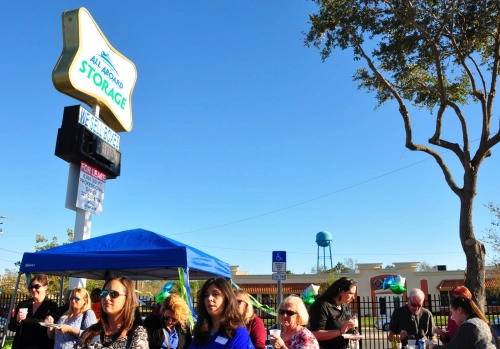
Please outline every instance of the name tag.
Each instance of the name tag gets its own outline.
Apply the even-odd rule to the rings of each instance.
[[[220,344],[224,345],[228,342],[228,338],[223,338],[225,337],[218,336],[215,340],[215,342]]]

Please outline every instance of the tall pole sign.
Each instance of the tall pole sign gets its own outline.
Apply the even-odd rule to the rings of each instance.
[[[132,113],[132,95],[137,78],[136,66],[111,45],[88,11],[84,7],[62,13],[63,41],[63,50],[52,74],[52,80],[56,89],[92,107],[92,113],[78,105],[64,108],[62,124],[58,131],[55,155],[70,163],[66,200],[66,208],[76,211],[74,241],[87,240],[90,236],[92,213],[102,214],[106,179],[115,179],[120,175],[121,165],[120,138],[118,132],[130,132],[133,126]],[[69,287],[85,286],[85,279],[71,279]]]

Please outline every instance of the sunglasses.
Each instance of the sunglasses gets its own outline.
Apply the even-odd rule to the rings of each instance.
[[[121,294],[117,291],[113,290],[102,290],[100,294],[100,296],[103,300],[109,294],[110,297],[114,299],[118,298],[120,296],[126,296],[125,294]]]
[[[166,315],[163,316],[164,321],[167,321],[165,322],[171,321],[173,323],[177,323],[178,321],[178,319],[173,318]]]
[[[74,301],[79,302],[81,299],[77,297],[70,297],[69,299],[70,301]]]
[[[27,287],[31,290],[34,289],[38,290],[40,288],[44,286],[45,285],[36,284],[34,285],[30,285]]]
[[[285,315],[285,314],[290,317],[296,314],[297,314],[297,312],[289,310],[279,309],[278,313],[280,314],[278,315]]]
[[[409,305],[416,308],[422,308],[423,304],[419,304],[413,303],[410,299],[409,301]]]

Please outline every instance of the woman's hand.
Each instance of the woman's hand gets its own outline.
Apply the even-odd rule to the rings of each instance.
[[[48,315],[45,319],[45,322],[51,324],[55,323],[54,322],[54,320],[52,316]]]
[[[271,334],[270,335],[270,340],[274,349],[286,348],[285,344],[281,337]]]
[[[438,336],[443,337],[446,335],[446,332],[441,329],[440,327],[436,327],[434,331]]]
[[[57,326],[57,330],[61,331],[62,333],[66,333],[68,332],[73,334],[73,328],[70,326],[65,324],[61,324],[58,328]]]
[[[17,322],[21,322],[22,320],[26,319],[27,315],[27,313],[26,312],[22,312],[18,311],[17,318]]]
[[[340,330],[341,331],[341,335],[345,333],[351,328],[357,327],[356,326],[356,324],[354,320],[351,319],[345,322],[344,323]]]

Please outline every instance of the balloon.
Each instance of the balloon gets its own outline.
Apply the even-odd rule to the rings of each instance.
[[[388,276],[388,277],[384,279],[383,284],[382,286],[384,290],[389,289],[391,288],[389,287],[393,284],[394,280],[394,277],[392,276]]]
[[[320,286],[318,286],[311,284],[302,292],[301,296],[305,305],[312,305],[315,301],[315,297],[316,295],[317,297]]]
[[[159,294],[157,295],[156,300],[157,303],[161,303],[168,297],[169,293],[173,286],[173,282],[169,282],[165,284]]]
[[[399,275],[395,278],[392,276],[385,278],[382,287],[384,290],[389,289],[395,294],[399,295],[404,293],[405,291],[406,293],[406,289],[404,286],[406,279],[407,278],[403,278]]]
[[[307,305],[312,305],[315,301],[314,297],[305,297],[304,299],[303,297],[303,302]]]
[[[390,289],[394,294],[398,294],[399,295],[404,293],[405,291],[406,293],[406,288],[400,285],[394,284],[393,284]]]

